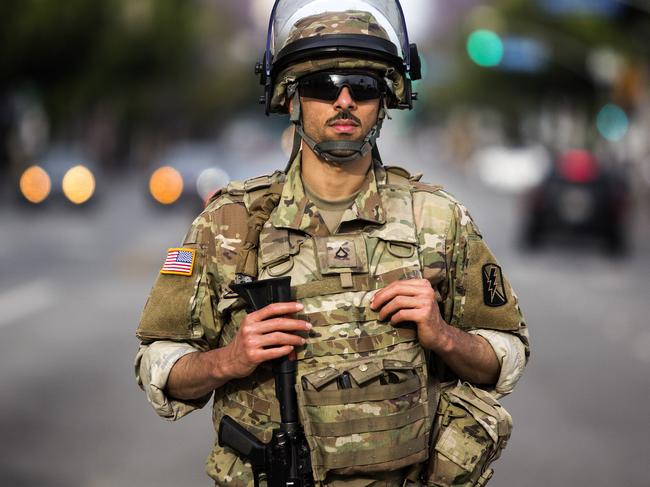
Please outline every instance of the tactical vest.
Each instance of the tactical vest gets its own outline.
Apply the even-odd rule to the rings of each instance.
[[[395,470],[426,461],[428,457],[432,420],[438,402],[437,383],[428,370],[426,353],[417,340],[415,325],[396,327],[378,320],[377,313],[370,309],[370,301],[375,291],[396,280],[422,277],[411,193],[413,182],[401,168],[386,168],[386,181],[377,182],[382,205],[388,218],[385,224],[327,237],[315,237],[265,223],[259,235],[258,274],[259,279],[290,276],[293,297],[305,306],[303,312],[295,316],[312,324],[305,346],[297,350],[298,378],[296,387],[301,421],[310,447],[315,480],[322,483],[329,473],[348,475]],[[271,368],[264,363],[250,377],[231,381],[215,392],[213,422],[217,426],[223,414],[231,416],[265,443],[280,420]],[[218,346],[224,346],[232,340],[246,314],[241,299],[222,286],[217,297],[219,320],[224,324]],[[276,174],[228,187],[230,196],[241,197],[247,208],[273,184],[281,183],[283,174]],[[233,472],[241,461],[231,452],[216,445],[208,461],[208,471]]]

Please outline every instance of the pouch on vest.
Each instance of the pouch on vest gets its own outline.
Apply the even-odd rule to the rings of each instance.
[[[433,450],[429,462],[426,480],[426,486],[447,487],[457,486],[470,487],[481,487],[486,484],[493,472],[488,466],[497,459],[506,445],[512,429],[512,420],[508,412],[488,393],[467,383],[462,383],[442,392],[435,423],[436,433]]]
[[[382,358],[345,360],[304,375],[296,388],[298,393],[301,420],[310,448],[315,481],[324,481],[329,473],[347,475],[394,470],[423,461],[428,457],[429,435],[432,421],[428,405],[427,373],[423,352],[416,347],[413,360],[387,360]]]

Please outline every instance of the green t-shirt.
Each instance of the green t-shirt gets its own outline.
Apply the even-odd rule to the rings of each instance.
[[[331,234],[334,234],[339,225],[344,212],[351,206],[358,194],[358,191],[349,196],[339,200],[326,200],[317,195],[303,180],[303,185],[305,193],[309,200],[313,202],[317,208]]]

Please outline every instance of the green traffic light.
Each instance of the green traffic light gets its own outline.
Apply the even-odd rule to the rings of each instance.
[[[499,36],[493,31],[481,29],[473,32],[469,35],[467,42],[467,51],[471,60],[480,66],[487,67],[494,67],[500,64],[504,54],[504,47],[503,42]]]
[[[596,122],[599,133],[606,139],[613,142],[621,140],[627,132],[629,127],[629,120],[627,115],[622,108],[614,104],[606,104],[598,113]]]

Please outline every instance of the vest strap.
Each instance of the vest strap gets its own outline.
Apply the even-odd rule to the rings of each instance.
[[[336,469],[355,466],[370,465],[385,462],[394,462],[396,458],[404,458],[418,453],[427,448],[428,434],[424,434],[416,438],[398,445],[380,449],[348,451],[340,453],[329,453],[323,461],[321,466],[327,469]]]
[[[295,318],[307,321],[314,327],[328,326],[345,323],[362,322],[376,320],[378,315],[376,311],[371,310],[368,306],[356,306],[346,305],[344,316],[339,309],[324,311],[318,311],[310,313],[297,313]]]
[[[265,191],[263,195],[254,200],[249,207],[248,230],[244,243],[240,249],[237,261],[236,274],[242,274],[253,278],[257,278],[258,272],[257,264],[259,240],[259,236],[263,226],[269,218],[272,211],[278,204],[281,196],[283,184],[277,182],[271,184]]]
[[[326,423],[312,423],[311,428],[314,434],[318,436],[344,436],[356,433],[360,433],[382,431],[396,429],[427,417],[427,409],[423,403],[413,408],[396,414],[385,416],[362,418],[351,420]]]
[[[355,291],[367,291],[379,289],[396,280],[412,278],[419,276],[420,268],[416,266],[397,269],[373,277],[368,274],[356,274],[351,276],[353,287],[342,287],[339,275],[325,276],[321,279],[292,287],[292,289],[295,299],[304,299],[319,296]]]
[[[406,328],[396,328],[387,332],[374,335],[355,338],[345,338],[316,342],[311,345],[307,345],[304,349],[297,351],[297,358],[301,359],[307,356],[314,357],[336,355],[340,355],[345,349],[353,349],[355,353],[362,353],[379,350],[402,343],[415,341],[417,337],[417,330]]]
[[[385,400],[392,399],[415,392],[422,388],[421,380],[419,376],[415,376],[402,383],[398,384],[371,386],[361,388],[325,391],[303,391],[305,401],[304,406],[317,406],[356,403],[377,400]]]

